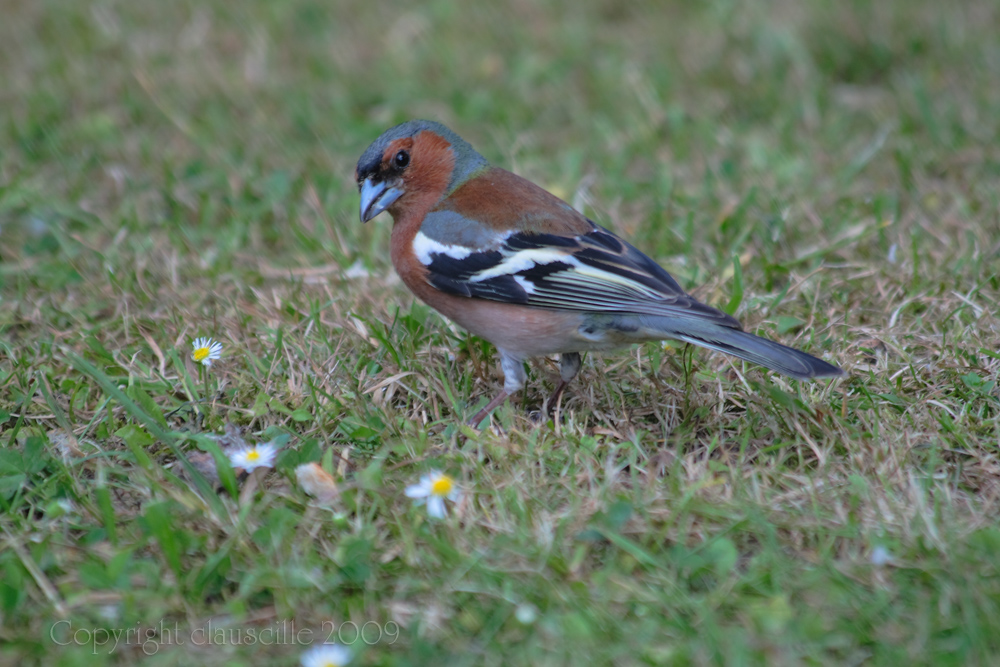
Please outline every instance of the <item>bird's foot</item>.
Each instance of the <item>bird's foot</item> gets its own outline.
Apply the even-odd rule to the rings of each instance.
[[[482,421],[487,418],[492,411],[506,400],[509,395],[506,391],[502,390],[499,394],[486,405],[483,409],[479,411],[470,419],[465,423],[470,427],[477,428]]]
[[[563,393],[569,382],[561,379],[553,393],[543,404],[541,414],[546,417],[551,411],[554,415],[561,410],[561,404],[560,400]]]

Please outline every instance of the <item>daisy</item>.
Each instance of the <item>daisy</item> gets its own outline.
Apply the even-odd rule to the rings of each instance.
[[[222,344],[210,338],[198,338],[193,343],[193,347],[192,358],[196,363],[200,363],[207,367],[211,365],[212,361],[217,360],[221,358]]]
[[[429,516],[439,519],[446,517],[445,498],[457,503],[460,496],[460,492],[454,479],[434,469],[430,474],[422,476],[418,484],[407,487],[404,495],[415,499],[418,505],[426,502]]]
[[[274,462],[277,452],[277,447],[269,443],[232,449],[229,453],[229,458],[231,465],[235,468],[241,468],[248,472],[260,467],[264,467],[269,468],[273,467]]]
[[[350,662],[352,655],[349,649],[341,645],[335,644],[322,644],[314,646],[307,651],[303,653],[300,659],[302,667],[342,667]]]

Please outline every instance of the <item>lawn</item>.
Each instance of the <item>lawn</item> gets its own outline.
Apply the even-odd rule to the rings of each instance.
[[[426,3],[16,0],[4,4],[0,46],[0,665],[296,665],[304,652],[329,640],[348,646],[354,665],[994,664],[1000,651],[1000,406],[1000,6],[990,0],[946,4],[929,0],[647,2]],[[559,377],[555,358],[532,362],[527,389],[478,431],[461,424],[503,384],[494,350],[414,300],[395,275],[388,258],[389,215],[360,225],[353,165],[385,128],[413,117],[444,121],[494,163],[536,181],[650,254],[701,300],[733,311],[749,329],[842,365],[847,378],[800,383],[706,350],[657,343],[586,358],[556,417],[531,418]],[[454,477],[462,495],[438,521],[404,492],[434,469]],[[240,441],[280,447],[275,465],[241,476],[226,462],[226,448]],[[222,357],[208,368],[192,361],[192,342],[203,335],[222,342]],[[332,476],[326,495],[301,482],[295,468],[314,461]]]

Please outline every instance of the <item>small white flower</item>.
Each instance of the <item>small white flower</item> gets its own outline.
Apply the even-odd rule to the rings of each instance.
[[[217,360],[221,358],[222,344],[210,338],[198,338],[193,343],[193,347],[192,358],[196,363],[200,363],[206,367],[211,365],[212,361]]]
[[[454,502],[458,501],[461,495],[455,480],[449,476],[435,470],[429,474],[422,476],[418,484],[407,487],[405,491],[406,496],[416,499],[418,505],[426,502],[429,515],[433,518],[441,519],[447,515],[444,501],[446,498]]]
[[[302,667],[342,667],[351,661],[352,655],[349,649],[341,645],[335,644],[320,644],[313,647],[303,653],[300,659]]]
[[[537,619],[538,611],[534,605],[530,603],[522,603],[515,609],[515,617],[522,625],[531,625]]]
[[[870,554],[870,562],[877,567],[881,567],[890,563],[894,559],[886,547],[879,545],[873,548]]]
[[[106,604],[98,607],[97,611],[100,616],[105,619],[112,622],[120,620],[121,616],[121,606],[118,604]]]
[[[277,447],[269,443],[265,444],[259,444],[252,446],[238,448],[229,452],[229,458],[231,465],[235,468],[242,468],[246,471],[249,472],[259,467],[265,467],[269,468],[273,467],[274,462],[277,452]]]

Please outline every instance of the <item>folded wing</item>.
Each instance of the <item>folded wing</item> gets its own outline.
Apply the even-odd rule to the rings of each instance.
[[[614,313],[634,313],[705,320],[733,329],[742,329],[737,320],[690,297],[665,270],[637,249],[608,231],[592,223],[590,231],[575,236],[518,231],[496,236],[488,246],[477,248],[440,244],[418,234],[418,257],[428,270],[428,281],[436,288],[451,294],[550,309]]]

